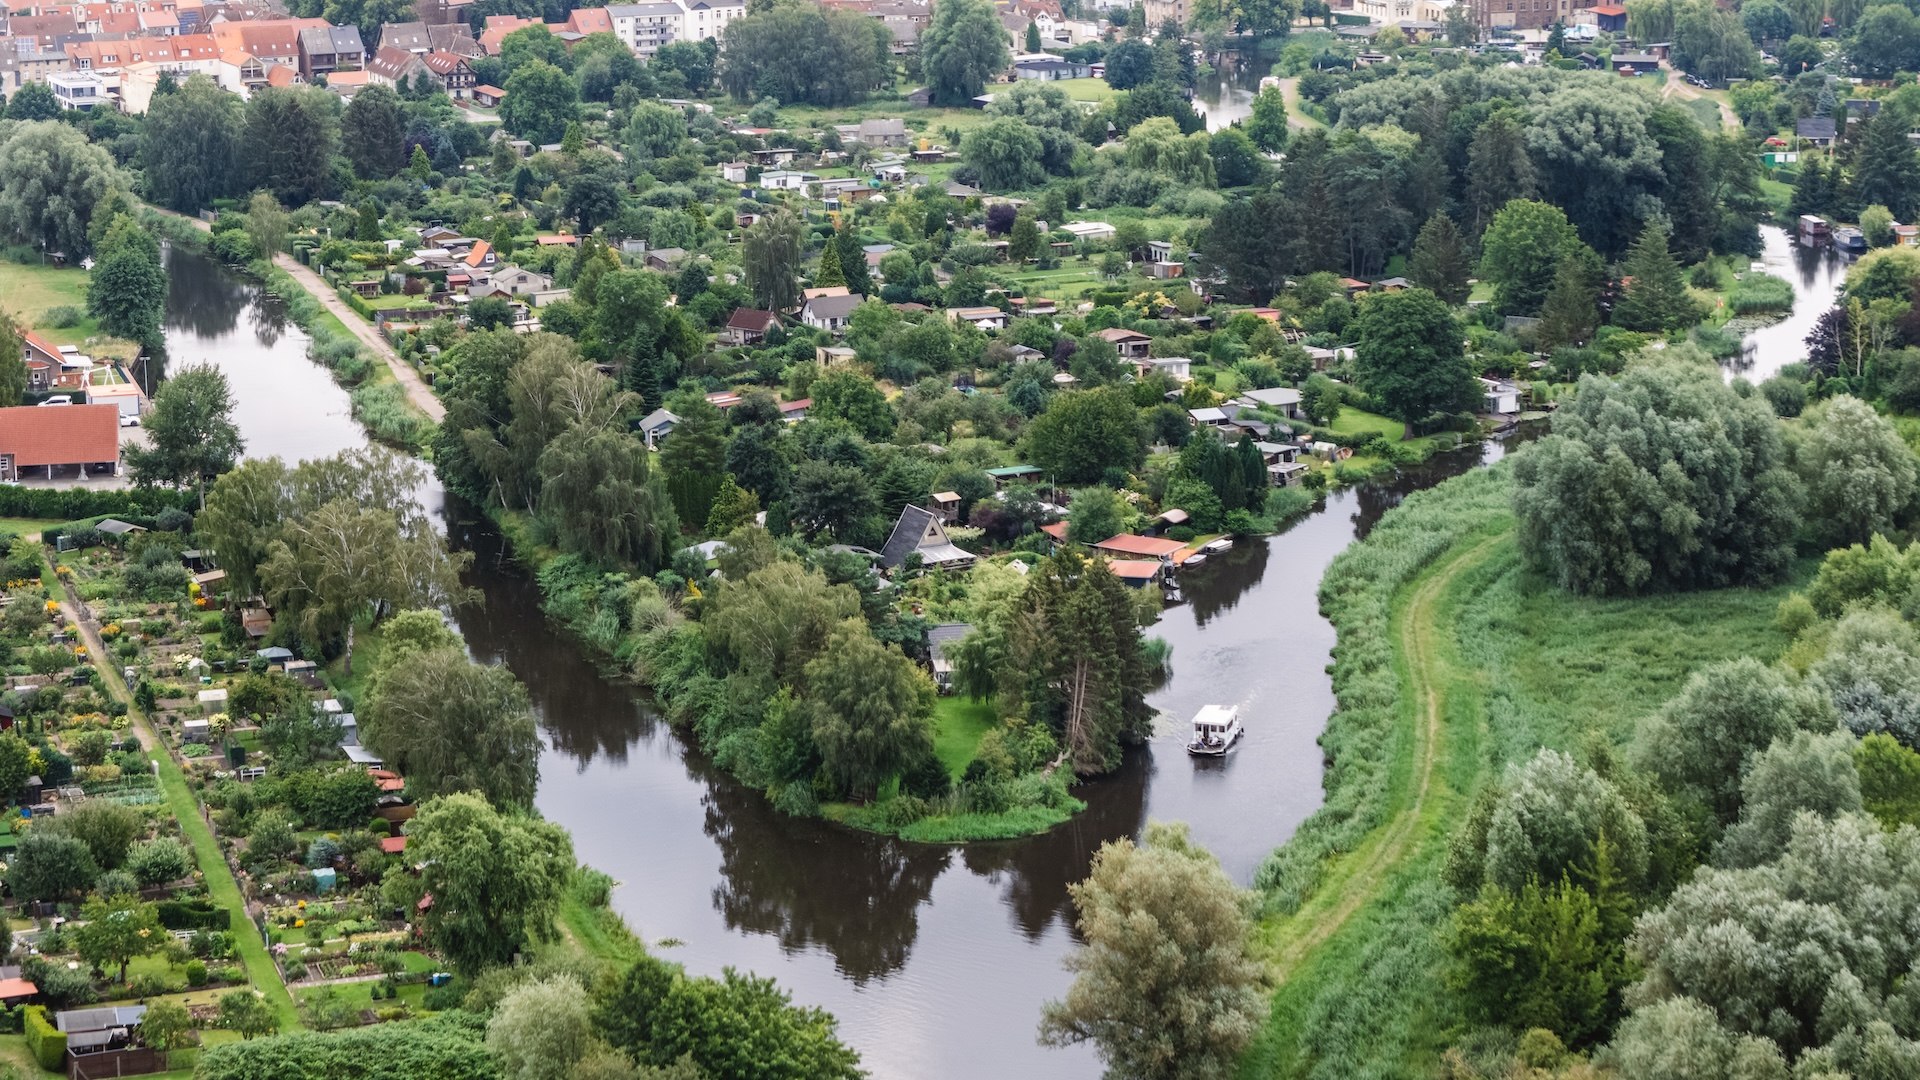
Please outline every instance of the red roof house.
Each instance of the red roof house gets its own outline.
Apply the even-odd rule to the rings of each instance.
[[[759,343],[770,332],[781,325],[777,313],[756,309],[738,308],[731,315],[723,331],[723,337],[731,344],[744,346]]]
[[[20,406],[0,408],[0,481],[17,481],[22,468],[45,467],[50,475],[53,467],[74,466],[82,468],[105,465],[117,475],[119,462],[119,409],[113,405],[94,404],[59,406]]]

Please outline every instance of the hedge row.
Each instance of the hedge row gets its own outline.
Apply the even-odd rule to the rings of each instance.
[[[63,1066],[67,1045],[67,1036],[55,1028],[49,1019],[45,1007],[36,1005],[26,1007],[24,1022],[24,1037],[28,1047],[42,1068],[51,1071],[59,1071]]]
[[[156,903],[156,914],[161,925],[169,930],[204,930],[230,932],[232,928],[232,914],[230,909],[217,906],[206,900],[163,900]]]
[[[30,518],[69,521],[108,515],[153,515],[169,507],[190,512],[197,507],[197,494],[192,491],[152,488],[123,490],[71,489],[53,489],[33,487],[0,486],[0,517]]]

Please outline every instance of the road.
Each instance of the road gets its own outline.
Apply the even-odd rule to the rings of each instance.
[[[1667,80],[1661,92],[1662,98],[1686,100],[1707,99],[1714,101],[1719,110],[1723,128],[1730,131],[1738,130],[1741,126],[1738,116],[1727,102],[1686,81],[1684,74],[1677,71],[1666,61],[1662,61],[1660,67]]]
[[[415,369],[400,357],[378,331],[355,312],[315,273],[286,253],[274,256],[274,265],[282,270],[340,320],[366,350],[383,361],[401,387],[412,406],[437,424],[445,417],[445,407]],[[210,224],[198,218],[154,207],[155,211],[190,223],[202,232],[211,232]]]

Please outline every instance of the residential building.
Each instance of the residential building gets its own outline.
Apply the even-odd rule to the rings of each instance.
[[[551,287],[551,279],[546,275],[509,265],[482,270],[474,274],[469,294],[475,296],[502,294],[514,297],[529,297],[533,294],[545,291]]]
[[[527,27],[539,24],[539,20],[512,15],[490,15],[486,17],[483,29],[477,40],[485,54],[493,56],[499,55],[505,37],[514,32]]]
[[[651,58],[663,45],[682,40],[686,12],[678,3],[661,2],[609,5],[605,10],[612,21],[614,34],[636,54],[644,58]]]
[[[952,322],[967,322],[983,330],[990,331],[1004,329],[1008,323],[1008,314],[995,307],[971,307],[949,308],[946,313],[947,319]]]
[[[477,58],[485,54],[466,23],[431,25],[420,22],[387,24],[382,30],[379,45],[380,49],[395,48],[422,55],[440,51],[451,52],[470,58]]]
[[[659,442],[681,421],[677,415],[661,407],[650,413],[640,421],[637,429],[642,436],[649,450],[657,449]]]
[[[477,77],[467,58],[459,54],[447,51],[433,51],[421,57],[421,61],[438,85],[453,99],[466,99],[478,82]]]
[[[300,72],[306,79],[312,80],[318,75],[329,75],[337,71],[360,70],[366,63],[366,50],[356,26],[334,27],[330,26],[323,28],[307,28],[300,31],[297,37]]]
[[[731,344],[742,346],[756,344],[764,340],[767,334],[781,325],[775,312],[740,307],[733,312],[722,332],[722,338]]]
[[[1573,24],[1577,12],[1590,6],[1577,0],[1472,0],[1472,12],[1476,21],[1483,31],[1497,28],[1508,29],[1543,29],[1558,23]]]
[[[1014,63],[1013,68],[1016,79],[1035,81],[1052,81],[1088,78],[1091,72],[1090,65],[1075,63],[1059,58],[1048,57],[1044,59],[1022,59]]]
[[[880,564],[884,569],[896,569],[905,565],[909,557],[918,555],[920,564],[927,568],[964,569],[976,561],[976,556],[958,547],[952,543],[939,519],[927,509],[910,505],[902,508],[894,527],[881,551]]]
[[[1132,360],[1145,359],[1149,353],[1152,339],[1148,335],[1124,328],[1114,327],[1097,331],[1095,336],[1113,345],[1122,360]]]
[[[366,69],[370,83],[392,87],[414,84],[422,76],[432,82],[435,77],[426,64],[425,54],[414,53],[397,47],[383,45],[367,63]]]
[[[48,77],[48,83],[60,108],[64,110],[91,110],[105,103],[110,109],[114,100],[109,92],[107,80],[99,74],[86,71],[58,72]]]
[[[801,311],[801,319],[805,325],[839,335],[845,333],[852,314],[865,300],[864,296],[854,294],[850,295],[813,297],[807,300]]]
[[[843,142],[856,142],[871,147],[904,148],[909,145],[910,135],[906,128],[904,120],[899,118],[869,118],[854,124],[836,125],[836,130]]]

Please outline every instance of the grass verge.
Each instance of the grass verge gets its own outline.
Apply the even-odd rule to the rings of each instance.
[[[976,754],[981,740],[997,723],[992,703],[958,696],[939,698],[934,711],[935,728],[934,751],[956,781]]]
[[[1339,633],[1334,672],[1339,707],[1322,741],[1328,752],[1327,803],[1262,869],[1258,879],[1268,906],[1256,933],[1280,981],[1268,1024],[1243,1063],[1241,1075],[1334,1078],[1432,1075],[1440,1053],[1463,1028],[1442,981],[1445,959],[1440,935],[1456,899],[1438,878],[1448,841],[1477,789],[1542,745],[1579,753],[1595,737],[1619,744],[1698,667],[1737,655],[1777,656],[1787,640],[1771,623],[1777,603],[1794,585],[1627,599],[1587,599],[1561,594],[1525,571],[1513,539],[1506,468],[1466,475],[1408,499],[1367,539],[1338,558],[1321,586],[1322,602]]]

